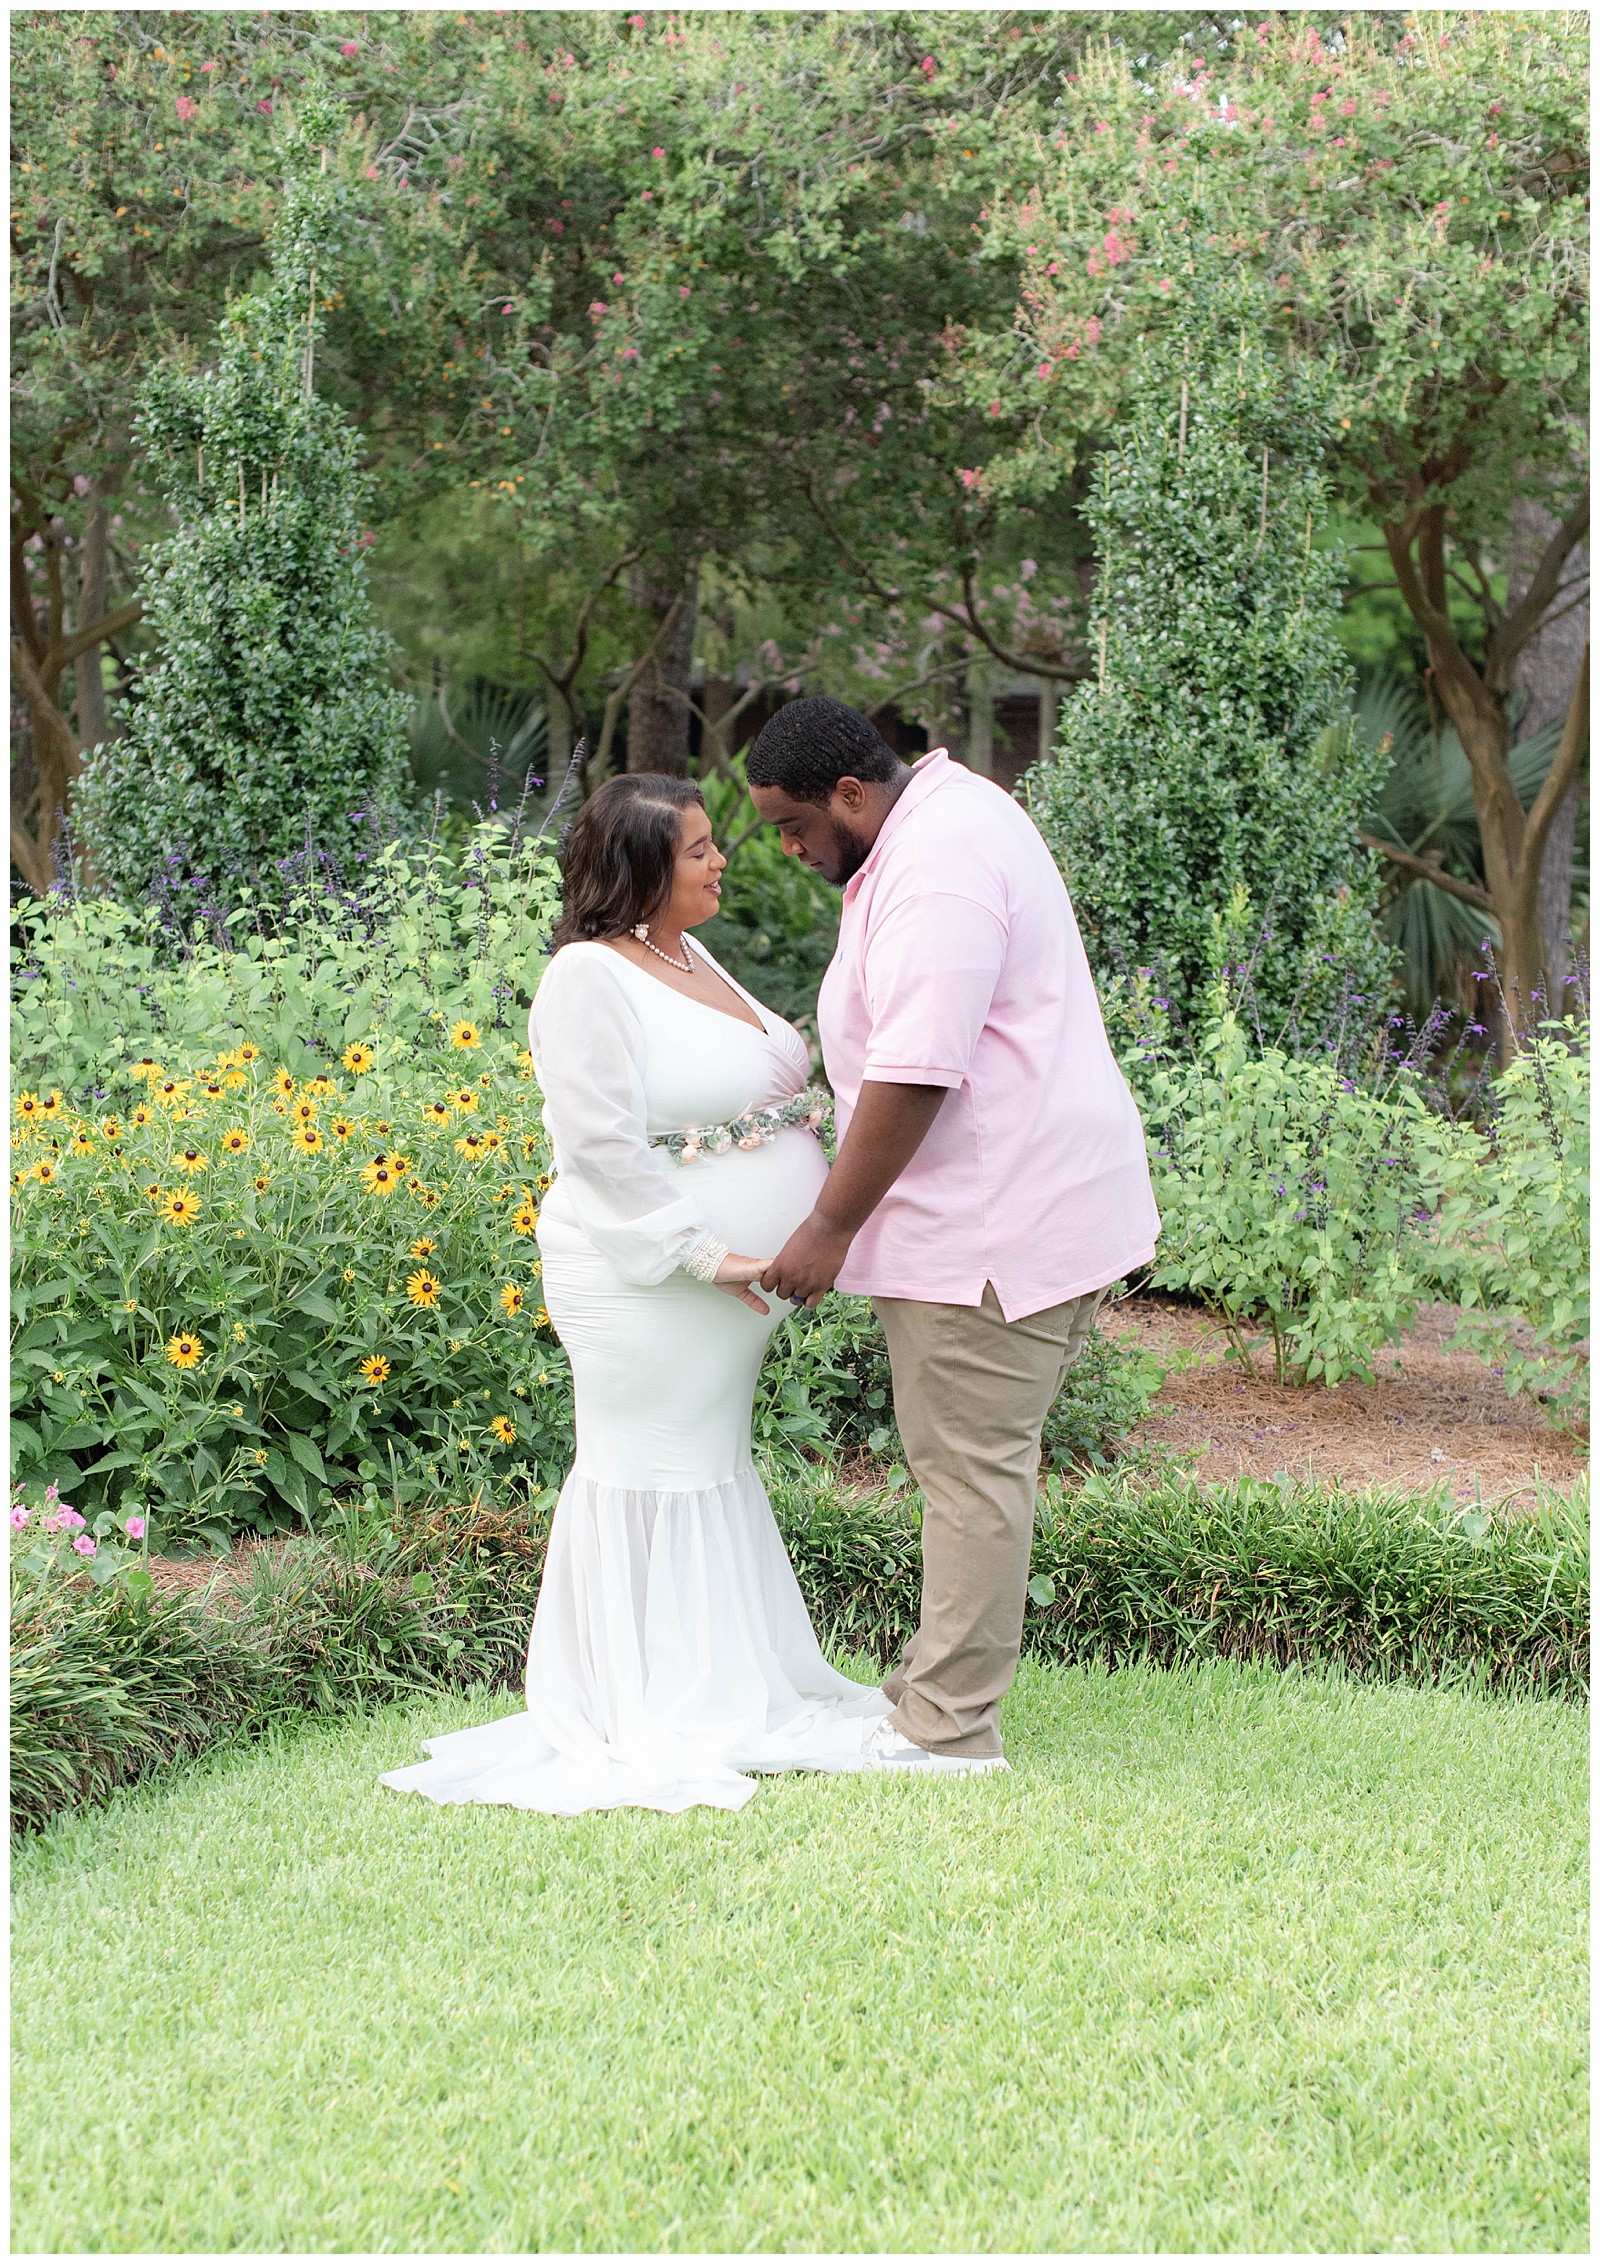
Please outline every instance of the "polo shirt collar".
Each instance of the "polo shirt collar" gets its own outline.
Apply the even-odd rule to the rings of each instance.
[[[923,803],[948,780],[954,767],[946,749],[938,748],[928,752],[911,766],[913,775],[890,810],[866,860],[846,885],[842,895],[847,900],[851,898],[879,860],[891,836],[910,810]]]

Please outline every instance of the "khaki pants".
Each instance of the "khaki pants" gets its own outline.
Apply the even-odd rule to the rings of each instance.
[[[991,1285],[978,1308],[887,1297],[872,1300],[889,1344],[896,1414],[908,1464],[924,1495],[922,1594],[919,1627],[883,1689],[894,1702],[893,1723],[910,1740],[940,1754],[999,1755],[998,1703],[1014,1679],[1020,1653],[1043,1420],[1091,1333],[1104,1288],[1007,1324]]]

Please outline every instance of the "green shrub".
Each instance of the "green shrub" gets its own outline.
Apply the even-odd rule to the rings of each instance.
[[[258,1048],[248,1030],[203,1070],[184,1063],[182,1076],[119,1068],[106,1114],[87,1117],[47,1093],[19,1097],[23,1159],[14,1173],[13,1450],[19,1480],[60,1485],[86,1510],[150,1515],[165,1547],[225,1542],[234,1531],[310,1523],[322,1496],[377,1471],[442,1492],[473,1480],[539,1487],[562,1474],[571,1456],[570,1374],[541,1302],[534,1228],[548,1157],[526,1050],[464,1019],[417,1036],[357,1040],[331,1059],[296,1047],[298,1077]]]
[[[1342,990],[1382,997],[1390,954],[1373,921],[1379,877],[1355,830],[1386,761],[1352,729],[1339,623],[1344,560],[1315,539],[1328,510],[1323,463],[1335,419],[1327,373],[1307,361],[1284,362],[1262,345],[1272,315],[1235,268],[1219,269],[1197,240],[1175,237],[1169,250],[1178,283],[1171,336],[1140,351],[1129,410],[1097,465],[1087,511],[1100,565],[1089,641],[1104,664],[1064,705],[1054,757],[1025,774],[1027,805],[1066,873],[1097,978],[1152,966],[1179,1015],[1195,1019],[1207,984],[1211,914],[1241,887],[1264,912],[1266,928],[1248,977],[1263,1028],[1315,1027],[1334,1011]]]
[[[1146,1118],[1162,1232],[1151,1277],[1156,1286],[1190,1291],[1216,1312],[1228,1335],[1230,1354],[1251,1365],[1244,1329],[1263,1322],[1271,1332],[1276,1380],[1367,1377],[1375,1350],[1404,1331],[1436,1278],[1436,1235],[1426,1202],[1434,1159],[1455,1135],[1428,1108],[1414,1080],[1398,1073],[1377,1090],[1340,1075],[1337,1064],[1250,1045],[1234,1011],[1226,1007],[1203,1035],[1194,1058],[1147,1073]]]
[[[245,886],[276,896],[281,866],[311,839],[349,841],[377,807],[396,808],[408,783],[404,729],[410,701],[391,687],[388,641],[376,621],[366,581],[364,438],[342,410],[313,392],[313,358],[322,307],[334,302],[339,269],[339,181],[319,168],[318,147],[343,131],[343,110],[323,90],[310,91],[283,143],[283,204],[269,243],[270,277],[262,289],[234,300],[224,323],[216,367],[191,375],[172,363],[158,368],[143,397],[138,435],[179,525],[146,560],[147,618],[158,643],[124,737],[93,752],[77,803],[99,878],[130,900],[159,877],[180,884],[203,875],[220,901]]]
[[[177,923],[156,903],[131,908],[106,897],[23,901],[13,912],[11,1045],[14,1083],[58,1089],[85,1114],[117,1095],[120,1065],[146,1056],[181,1064],[248,1039],[299,1078],[361,1040],[413,1048],[462,1019],[501,1036],[525,1033],[527,1008],[543,968],[549,928],[558,899],[558,872],[548,847],[490,824],[476,826],[460,846],[387,844],[345,870],[329,860],[296,885],[272,912],[246,902],[221,921]]]
[[[1464,1311],[1457,1339],[1503,1366],[1508,1395],[1530,1388],[1548,1391],[1567,1409],[1582,1404],[1588,1363],[1583,1350],[1590,1322],[1589,1152],[1590,1106],[1590,1040],[1588,1023],[1546,1027],[1545,1031],[1521,1049],[1493,1084],[1494,1115],[1487,1140],[1472,1136],[1437,1151],[1434,1192],[1441,1201],[1439,1234],[1455,1266],[1454,1288]],[[1512,1330],[1519,1319],[1532,1331],[1536,1346],[1531,1354],[1517,1344]]]

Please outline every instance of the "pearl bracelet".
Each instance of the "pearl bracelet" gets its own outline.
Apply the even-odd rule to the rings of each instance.
[[[681,1269],[695,1279],[712,1284],[722,1263],[729,1253],[729,1246],[715,1237],[708,1234],[695,1243],[680,1262]]]

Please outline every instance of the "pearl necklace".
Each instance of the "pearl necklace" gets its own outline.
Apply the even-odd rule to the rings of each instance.
[[[634,937],[647,950],[680,972],[693,976],[696,970],[692,956],[684,943],[684,959],[680,961],[649,942],[648,927],[642,923],[633,930]]]

